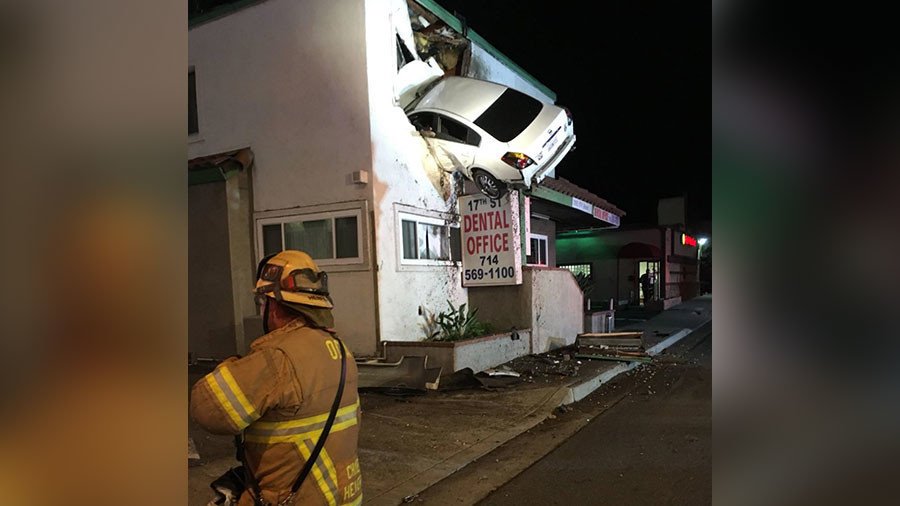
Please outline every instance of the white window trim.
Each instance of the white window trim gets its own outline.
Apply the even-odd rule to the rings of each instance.
[[[459,260],[452,259],[448,260],[420,259],[408,259],[403,256],[403,221],[413,221],[417,223],[436,225],[447,227],[449,233],[449,228],[459,228],[459,224],[445,219],[417,214],[405,211],[398,211],[396,228],[397,230],[397,244],[399,265],[408,266],[454,266],[459,264]],[[452,244],[451,246],[451,257],[452,255]]]
[[[282,224],[282,251],[284,247],[284,237],[283,224],[288,223],[340,218],[345,217],[356,217],[357,229],[357,256],[351,258],[313,259],[317,265],[356,265],[364,263],[363,252],[365,238],[363,234],[362,210],[358,208],[338,211],[292,214],[266,218],[257,218],[256,223],[256,234],[257,258],[261,259],[264,254],[264,248],[263,225]],[[334,227],[332,225],[332,250],[336,255],[336,237]]]
[[[529,243],[531,239],[537,239],[542,240],[544,245],[543,250],[544,255],[545,263],[529,263],[526,265],[543,266],[549,266],[549,240],[547,235],[532,233],[529,236]],[[531,252],[534,254],[534,251]]]

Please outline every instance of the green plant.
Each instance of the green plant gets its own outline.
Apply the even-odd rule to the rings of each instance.
[[[457,309],[448,299],[449,310],[435,314],[426,312],[424,316],[426,321],[421,326],[425,332],[427,339],[437,341],[458,341],[488,334],[493,331],[491,326],[478,320],[477,315],[478,309],[469,311],[466,303],[461,304]]]

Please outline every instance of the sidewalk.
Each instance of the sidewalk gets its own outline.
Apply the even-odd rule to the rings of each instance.
[[[557,406],[578,401],[615,376],[636,367],[637,363],[582,361],[575,376],[534,373],[530,381],[502,391],[471,390],[430,392],[424,396],[400,398],[365,392],[360,395],[362,410],[360,440],[360,460],[363,474],[364,504],[397,506],[405,497],[417,494],[546,419]],[[711,319],[711,297],[702,297],[669,309],[646,321],[618,329],[645,330],[645,346],[650,354],[659,353]],[[203,505],[208,497],[208,483],[234,463],[230,439],[207,435],[192,426],[190,432],[205,463],[189,469],[190,505]],[[521,370],[528,357],[511,362],[512,367]]]

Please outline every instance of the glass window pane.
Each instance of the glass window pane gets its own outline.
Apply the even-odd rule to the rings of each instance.
[[[196,89],[195,74],[192,70],[188,76],[188,133],[191,134],[198,133],[199,129],[198,120],[198,113]]]
[[[263,255],[266,256],[282,251],[282,239],[281,224],[270,224],[268,225],[263,225],[262,229],[263,239]]]
[[[461,124],[442,115],[440,118],[440,138],[459,143],[465,143],[468,136],[467,128]]]
[[[537,239],[531,238],[530,243],[531,254],[527,255],[526,260],[526,264],[536,264],[539,258],[538,253],[538,248]]]
[[[413,221],[403,220],[402,225],[403,253],[403,259],[418,259],[417,252],[416,222]]]
[[[303,251],[310,255],[313,259],[334,259],[332,237],[332,219],[310,221],[286,223],[284,225],[285,248]]]
[[[357,217],[354,216],[350,217],[343,217],[335,219],[336,258],[354,258],[359,256],[358,246]]]
[[[417,258],[422,259],[429,259],[428,252],[428,231],[429,225],[420,223],[417,223]]]
[[[545,265],[547,264],[547,240],[539,240],[539,254],[540,252],[539,260],[540,264]]]
[[[450,256],[449,236],[445,226],[437,225],[429,225],[428,245],[429,253],[429,258],[435,260],[449,260]]]
[[[456,227],[450,227],[450,238],[451,260],[461,260],[462,256],[462,252],[461,237],[460,228]]]

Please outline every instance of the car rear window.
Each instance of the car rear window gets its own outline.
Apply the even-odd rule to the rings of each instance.
[[[539,101],[519,91],[508,88],[489,108],[473,122],[501,142],[508,142],[517,136],[530,125],[540,112],[543,106]]]

